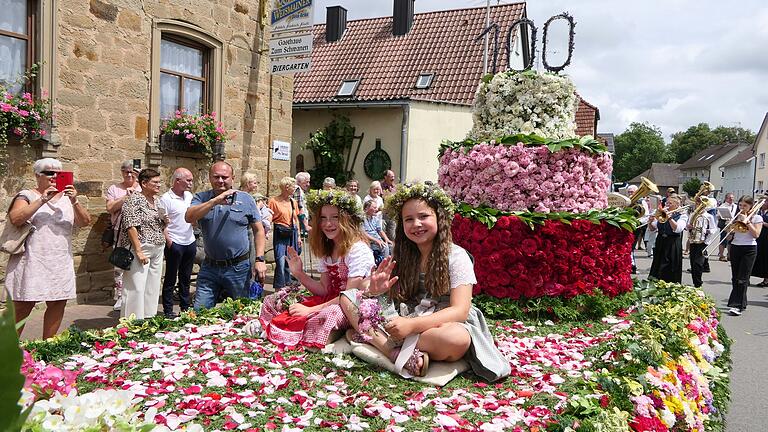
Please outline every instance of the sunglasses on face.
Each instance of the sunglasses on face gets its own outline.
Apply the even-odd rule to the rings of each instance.
[[[55,171],[43,171],[39,174],[44,175],[50,177],[52,177],[56,175],[58,173]]]

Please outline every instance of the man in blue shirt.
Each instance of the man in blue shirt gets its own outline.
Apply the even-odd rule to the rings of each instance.
[[[221,292],[236,298],[248,296],[246,282],[250,276],[257,277],[263,282],[266,274],[266,266],[264,258],[265,238],[261,217],[254,200],[249,194],[232,189],[233,181],[233,167],[226,162],[220,161],[213,164],[209,171],[209,180],[213,189],[195,194],[185,216],[186,222],[199,224],[202,231],[206,256],[197,278],[197,288],[194,304],[194,310],[213,307]],[[253,266],[248,260],[250,248],[247,229],[252,229],[256,256]]]

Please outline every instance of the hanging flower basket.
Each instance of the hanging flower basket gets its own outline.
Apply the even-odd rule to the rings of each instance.
[[[160,150],[164,153],[172,153],[183,157],[202,158],[210,158],[214,160],[224,159],[224,145],[227,139],[227,133],[221,122],[215,120],[216,112],[200,115],[191,115],[182,110],[178,110],[173,117],[164,121],[161,129],[160,142]]]
[[[214,142],[210,147],[200,143],[189,140],[180,135],[168,134],[162,134],[160,137],[160,150],[165,154],[194,158],[210,158],[214,160],[223,160],[225,156],[225,142]]]

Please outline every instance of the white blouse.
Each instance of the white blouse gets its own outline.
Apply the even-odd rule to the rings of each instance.
[[[749,231],[742,233],[734,230],[734,236],[731,245],[743,246],[756,245],[756,239]],[[752,218],[751,221],[753,225],[761,224],[763,222],[763,218],[759,215],[755,214]]]

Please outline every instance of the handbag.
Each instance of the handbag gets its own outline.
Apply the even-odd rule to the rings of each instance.
[[[114,265],[114,266],[124,270],[129,270],[134,259],[134,256],[130,249],[118,246],[116,246],[111,253],[109,257],[109,262]],[[122,230],[122,218],[121,220],[118,232],[117,238],[115,241],[115,245],[119,244],[120,233]]]
[[[114,245],[115,243],[114,227],[109,219],[107,226],[102,234],[101,241],[103,248],[106,248]]]
[[[5,226],[0,236],[0,251],[13,255],[20,254],[25,252],[25,243],[30,234],[35,231],[35,227],[27,220],[20,228],[10,222],[9,216],[6,220]],[[20,195],[16,195],[9,206],[8,215],[13,204]]]

